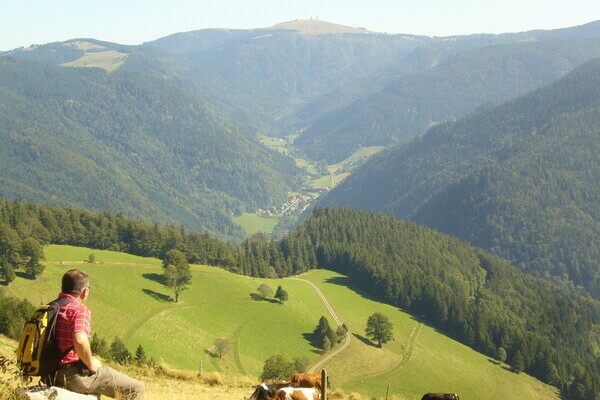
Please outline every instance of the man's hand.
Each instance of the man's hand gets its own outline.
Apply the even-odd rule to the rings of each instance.
[[[88,366],[88,370],[93,374],[95,374],[100,367],[102,367],[102,365],[99,359],[93,356],[92,356],[91,360],[90,365],[85,364]]]

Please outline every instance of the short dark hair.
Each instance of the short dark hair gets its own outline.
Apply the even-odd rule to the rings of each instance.
[[[89,278],[87,274],[83,270],[77,269],[71,269],[64,274],[62,278],[62,284],[61,291],[68,294],[77,295],[81,293],[84,289],[90,287]]]

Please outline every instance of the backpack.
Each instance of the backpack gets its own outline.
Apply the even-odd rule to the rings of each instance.
[[[71,347],[62,353],[58,348],[56,342],[56,326],[58,313],[61,308],[72,302],[72,299],[65,298],[61,298],[51,302],[47,305],[42,305],[34,312],[29,320],[25,323],[23,331],[17,350],[17,363],[23,375],[28,376],[39,376],[43,377],[48,376],[54,373],[58,367],[58,362],[68,354],[74,347]]]

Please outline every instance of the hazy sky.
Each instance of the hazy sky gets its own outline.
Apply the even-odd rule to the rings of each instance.
[[[0,0],[0,50],[83,37],[92,38],[125,44],[138,44],[174,33],[212,27],[243,28],[259,28],[290,20],[315,18],[353,27],[364,27],[373,31],[441,36],[475,33],[496,33],[559,28],[583,24],[600,18],[600,0],[422,0],[407,1],[403,0],[205,0],[68,0]]]

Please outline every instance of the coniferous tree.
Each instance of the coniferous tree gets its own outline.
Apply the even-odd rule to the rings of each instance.
[[[148,360],[145,352],[141,344],[137,347],[134,358],[135,362],[139,365],[144,365],[148,363]]]
[[[30,237],[24,240],[22,244],[22,249],[21,256],[25,263],[24,267],[25,271],[30,277],[35,279],[37,277],[42,273],[45,267],[39,262],[45,258],[43,248],[39,242],[35,239]]]
[[[111,354],[109,346],[104,338],[100,338],[96,332],[95,332],[92,337],[90,344],[93,354],[102,357],[110,357]]]
[[[288,300],[289,297],[288,292],[283,289],[282,286],[278,286],[278,287],[274,296],[277,299],[283,304],[284,302]]]
[[[321,349],[328,350],[337,342],[337,336],[335,332],[331,327],[326,317],[322,316],[319,321],[316,328],[313,332],[314,337],[317,344]]]
[[[119,337],[115,337],[114,341],[111,343],[109,351],[110,353],[110,357],[116,362],[120,364],[124,364],[128,362],[133,358],[131,354],[122,341]]]
[[[505,362],[507,358],[507,354],[504,348],[501,347],[497,349],[496,359],[501,363]]]

